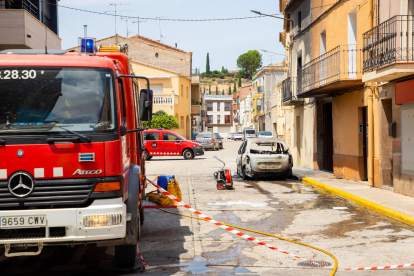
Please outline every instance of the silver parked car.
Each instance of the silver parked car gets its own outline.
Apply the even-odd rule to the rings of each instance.
[[[219,149],[220,147],[218,138],[215,133],[207,131],[202,131],[204,132],[199,133],[196,138],[196,142],[202,145],[204,149],[220,150]]]
[[[258,134],[258,138],[274,138],[273,134],[271,132],[265,131],[259,131]]]
[[[236,132],[233,137],[233,140],[242,140],[243,138],[243,133],[241,132]]]
[[[292,175],[293,160],[288,148],[284,142],[280,139],[274,138],[252,138],[243,142],[239,149],[236,161],[237,168],[237,172],[243,179],[256,178],[262,176],[278,176],[286,178]]]
[[[229,134],[228,132],[227,138],[228,140],[232,140],[234,136],[235,133],[234,132],[230,132]]]

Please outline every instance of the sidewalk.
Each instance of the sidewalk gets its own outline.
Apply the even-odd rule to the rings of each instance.
[[[355,202],[369,209],[375,210],[375,211],[403,222],[414,226],[414,198],[395,193],[390,191],[371,187],[365,184],[350,181],[339,178],[330,173],[320,171],[316,171],[298,167],[294,167],[292,172],[302,180],[302,182],[326,191]]]

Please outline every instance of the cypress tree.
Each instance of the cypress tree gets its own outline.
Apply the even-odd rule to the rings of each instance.
[[[222,91],[222,95],[224,95],[224,88]]]
[[[218,95],[218,86],[216,84],[216,95]]]
[[[233,92],[237,92],[236,85],[236,83],[234,83]]]
[[[232,94],[231,89],[231,85],[230,83],[228,91],[228,95],[231,95]]]
[[[239,74],[238,86],[240,89],[241,85],[241,77]]]
[[[206,64],[206,73],[209,77],[210,73],[210,66],[209,53],[207,53]]]
[[[204,93],[203,94],[207,93],[206,92],[205,86],[204,88]]]

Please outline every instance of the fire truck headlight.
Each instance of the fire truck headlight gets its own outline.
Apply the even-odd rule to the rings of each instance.
[[[97,215],[91,215],[83,216],[83,227],[86,228],[105,228],[110,227],[119,226],[123,225],[124,221],[124,217],[122,213],[117,214]]]

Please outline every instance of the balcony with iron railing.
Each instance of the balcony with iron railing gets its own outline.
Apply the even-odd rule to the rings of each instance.
[[[408,76],[414,74],[414,17],[411,15],[397,15],[382,23],[367,32],[363,34],[363,70],[364,74],[363,79],[364,82],[387,82]]]
[[[161,95],[154,95],[153,98],[153,105],[178,105],[178,96],[173,94],[169,94],[165,95],[163,94]]]
[[[4,8],[7,9],[18,9],[25,10],[31,14],[36,18],[39,19],[39,9],[33,3],[28,0],[18,0],[16,1],[6,1],[5,4]]]
[[[298,93],[298,98],[317,97],[329,97],[344,93],[344,92],[362,88],[364,85],[362,81],[362,45],[341,45],[320,56],[303,66],[301,71],[302,79],[298,74],[298,88],[300,80],[302,82],[301,89]]]
[[[294,106],[303,105],[304,101],[303,99],[299,99],[297,96],[298,92],[300,92],[301,91],[297,91],[297,78],[295,77],[291,77],[286,79],[282,82],[282,89],[281,93],[282,95],[281,99],[283,107],[284,106]]]

